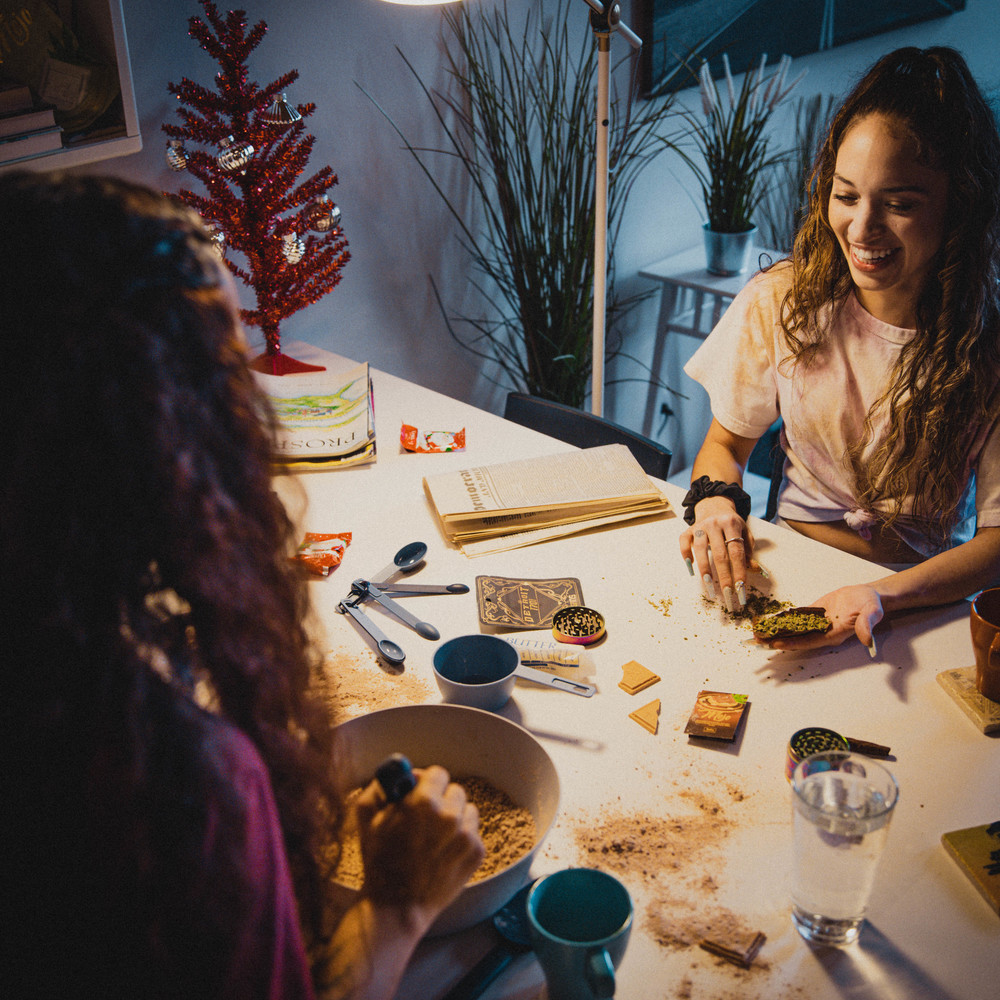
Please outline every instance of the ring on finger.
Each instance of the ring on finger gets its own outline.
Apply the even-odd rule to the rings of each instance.
[[[724,539],[726,545],[730,544],[734,542],[739,542],[742,544],[743,540],[740,536],[736,538]]]

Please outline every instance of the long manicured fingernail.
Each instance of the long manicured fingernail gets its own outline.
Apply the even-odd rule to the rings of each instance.
[[[713,580],[710,574],[706,574],[702,577],[706,594],[710,599],[715,600],[716,596],[714,584]]]
[[[685,558],[685,564],[687,568],[690,575],[694,577],[694,569],[693,560],[690,558]]]
[[[874,635],[872,635],[871,640],[867,648],[869,652],[870,657],[874,659],[876,657],[877,653],[876,641]]]
[[[735,585],[736,594],[741,607],[745,607],[747,603],[746,589],[744,581],[737,581]]]
[[[735,612],[735,607],[733,601],[733,593],[732,588],[726,586],[723,590],[724,603],[729,613],[731,614]]]

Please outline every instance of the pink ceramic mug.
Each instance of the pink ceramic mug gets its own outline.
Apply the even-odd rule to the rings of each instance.
[[[976,688],[985,697],[993,701],[1000,702],[1000,587],[981,591],[972,604],[970,614],[971,632],[976,664]]]

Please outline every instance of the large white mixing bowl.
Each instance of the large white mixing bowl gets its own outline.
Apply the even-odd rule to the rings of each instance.
[[[468,884],[432,926],[430,934],[439,935],[466,928],[490,916],[529,880],[529,870],[534,856],[553,823],[558,808],[559,783],[554,764],[542,745],[524,728],[488,711],[446,704],[424,704],[388,708],[347,720],[336,728],[336,758],[338,778],[345,790],[368,784],[380,762],[395,752],[407,756],[415,768],[439,763],[454,777],[479,776],[506,793],[515,804],[531,811],[539,837],[531,851],[506,868],[481,881]]]

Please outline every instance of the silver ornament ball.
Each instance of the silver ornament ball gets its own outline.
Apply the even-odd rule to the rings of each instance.
[[[253,145],[247,142],[235,142],[231,135],[224,138],[220,144],[220,151],[216,158],[221,170],[230,173],[243,170],[249,163],[255,151]]]
[[[177,172],[182,171],[187,168],[187,154],[182,141],[176,139],[172,139],[167,142],[167,149],[165,155],[165,159],[168,167],[172,170]]]
[[[289,264],[296,264],[301,260],[306,250],[306,244],[294,233],[286,233],[283,238],[282,252]]]

